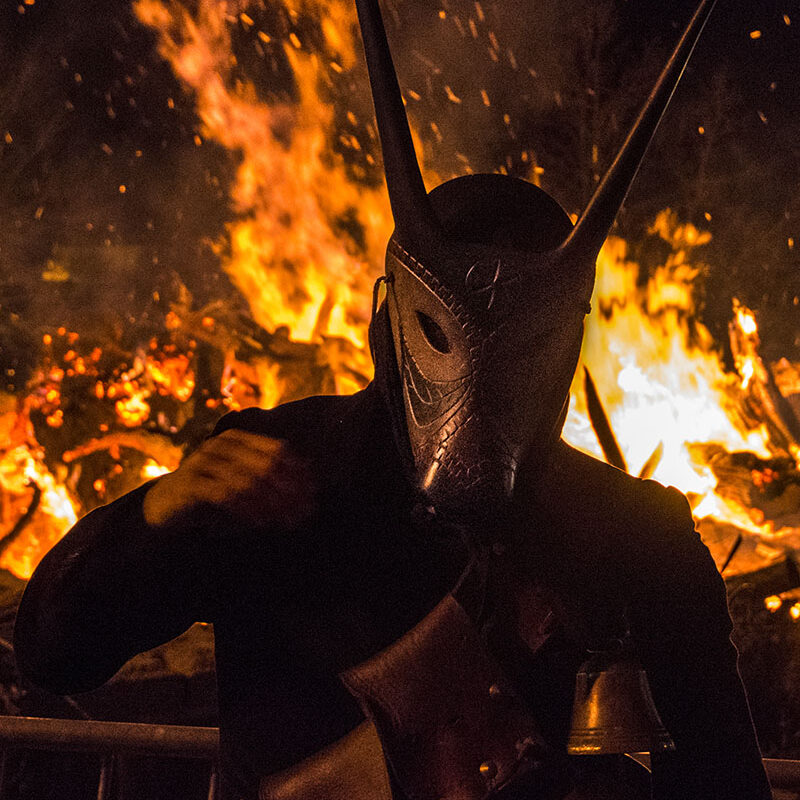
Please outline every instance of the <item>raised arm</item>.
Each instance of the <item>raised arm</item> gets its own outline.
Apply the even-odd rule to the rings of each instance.
[[[299,463],[288,455],[282,442],[254,433],[229,428],[204,443],[178,469],[85,516],[42,561],[27,587],[18,613],[15,631],[15,650],[21,671],[33,682],[55,693],[75,693],[95,688],[107,680],[132,656],[174,638],[196,621],[214,621],[218,571],[237,529],[270,528],[273,521],[288,526],[309,508],[308,482]]]

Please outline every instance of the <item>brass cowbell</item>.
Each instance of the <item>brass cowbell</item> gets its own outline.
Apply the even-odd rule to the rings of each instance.
[[[631,639],[627,636],[616,641],[609,649],[593,653],[577,672],[571,731],[567,746],[570,755],[591,755],[672,751],[675,746],[670,735],[664,727],[654,703],[645,671],[634,654]]]

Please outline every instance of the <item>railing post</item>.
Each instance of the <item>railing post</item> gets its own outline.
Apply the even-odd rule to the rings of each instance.
[[[217,800],[219,793],[219,789],[220,779],[219,774],[218,763],[216,760],[212,762],[211,767],[207,800]]]
[[[3,747],[0,751],[0,800],[4,797],[6,777],[6,773],[8,762],[8,748]]]
[[[116,754],[110,753],[102,757],[97,794],[97,800],[111,800],[116,769]]]

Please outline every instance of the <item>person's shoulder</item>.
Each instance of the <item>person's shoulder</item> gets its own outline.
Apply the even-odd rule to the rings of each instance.
[[[634,584],[644,581],[652,586],[704,585],[716,592],[721,582],[712,558],[696,529],[687,497],[674,487],[632,476],[561,442],[541,489],[540,502],[547,502],[547,507],[556,509],[559,525],[565,536],[574,537],[576,549],[583,549],[600,564],[612,564]]]
[[[576,522],[581,518],[595,519],[595,524],[605,521],[613,522],[615,527],[632,525],[639,531],[644,526],[657,529],[692,526],[689,504],[684,495],[675,488],[633,476],[574,448],[561,441],[558,445],[541,485],[540,493],[545,496],[549,507],[558,506],[565,515],[574,517]]]

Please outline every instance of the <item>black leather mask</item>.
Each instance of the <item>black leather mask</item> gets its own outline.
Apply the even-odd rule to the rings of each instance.
[[[398,379],[391,382],[403,396],[392,398],[412,453],[414,480],[431,505],[457,515],[488,518],[512,496],[520,465],[543,462],[563,423],[571,380],[579,355],[584,314],[589,310],[597,255],[711,9],[714,0],[701,2],[622,148],[575,228],[557,202],[531,183],[500,175],[472,175],[446,182],[428,194],[422,181],[376,0],[357,0],[395,226],[386,256],[386,302]]]

